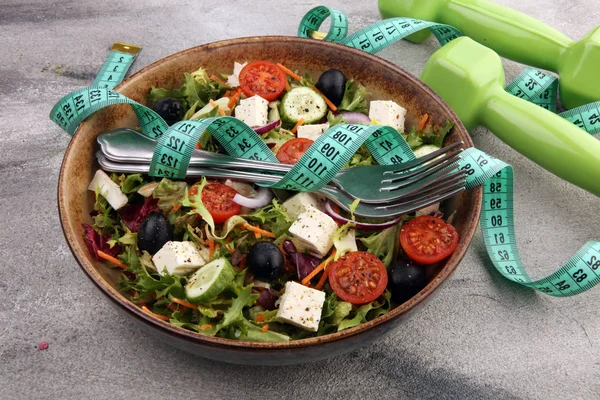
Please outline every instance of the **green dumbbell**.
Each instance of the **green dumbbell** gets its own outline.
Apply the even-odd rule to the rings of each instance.
[[[441,48],[428,60],[421,75],[421,79],[443,98],[456,113],[468,130],[480,124],[486,127],[507,144],[539,165],[558,176],[600,197],[600,141],[561,117],[545,109],[510,94],[504,90],[505,80],[502,64],[499,56],[493,51],[467,37],[460,37]]]
[[[502,56],[525,64],[559,73],[560,96],[564,107],[572,108],[600,100],[600,26],[595,28],[579,41],[575,42],[566,36],[545,24],[519,12],[486,0],[378,0],[379,9],[383,18],[398,17],[407,17],[437,22],[454,26],[476,41],[492,49]],[[428,29],[412,35],[407,39],[419,43],[431,35]]]

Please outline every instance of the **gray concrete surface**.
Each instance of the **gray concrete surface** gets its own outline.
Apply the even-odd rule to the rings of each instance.
[[[133,67],[134,71],[174,52],[207,42],[234,37],[271,34],[294,35],[301,16],[319,2],[285,3],[281,1],[138,1],[60,1],[32,0],[25,2],[0,0],[0,227],[0,399],[228,399],[405,398],[460,399],[470,398],[585,399],[600,398],[600,321],[598,314],[600,287],[573,298],[557,299],[527,291],[505,280],[489,267],[480,232],[459,269],[420,314],[383,341],[338,358],[303,366],[263,368],[236,366],[209,361],[175,350],[145,335],[123,314],[117,312],[80,270],[69,251],[60,228],[56,205],[56,187],[60,161],[70,138],[47,118],[52,105],[64,94],[90,83],[114,40],[142,45],[144,49]],[[479,128],[472,133],[476,146],[514,165],[516,172],[516,228],[522,257],[533,277],[542,277],[559,267],[586,241],[599,238],[599,199],[552,176],[503,144],[489,132]],[[576,39],[600,22],[599,0],[496,0],[547,22]],[[380,55],[417,74],[439,45],[431,40],[419,46],[401,42]],[[376,2],[329,0],[328,5],[348,12],[352,31],[378,20]],[[513,78],[523,66],[505,61],[507,78]],[[50,344],[44,352],[35,347],[43,340]]]

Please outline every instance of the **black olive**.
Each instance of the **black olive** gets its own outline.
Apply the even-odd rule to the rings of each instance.
[[[284,264],[284,257],[280,250],[275,244],[268,242],[258,242],[252,246],[248,254],[246,262],[248,265],[251,272],[258,278],[272,280],[277,278],[282,273]]]
[[[173,239],[173,233],[172,228],[168,221],[161,212],[157,211],[148,215],[141,224],[138,233],[137,243],[140,250],[144,250],[153,255],[163,247],[165,243]]]
[[[338,106],[342,101],[344,95],[347,79],[344,73],[335,69],[331,69],[322,73],[316,84],[316,88],[335,105]]]
[[[407,258],[401,258],[393,263],[391,268],[388,271],[388,288],[392,294],[392,299],[399,304],[403,303],[417,294],[421,289],[425,287],[427,283],[425,266],[417,263]]]
[[[182,120],[183,116],[183,111],[181,103],[177,99],[171,98],[164,98],[159,100],[153,105],[152,109],[162,117],[169,126],[177,122]]]

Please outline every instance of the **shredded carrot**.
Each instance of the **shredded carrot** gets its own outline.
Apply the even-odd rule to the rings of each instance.
[[[215,250],[215,244],[213,240],[207,240],[209,247],[209,259],[211,259],[213,254]]]
[[[294,79],[300,81],[302,78],[286,67],[280,63],[277,63],[277,66],[281,69],[287,74]]]
[[[303,125],[305,120],[303,119],[305,118],[300,118],[293,128],[292,128],[291,132],[295,134],[296,134],[297,130],[298,130],[299,126]]]
[[[227,249],[230,253],[231,253],[235,252],[234,251],[231,245],[227,244],[225,245]]]
[[[306,286],[309,284],[311,279],[317,275],[320,271],[324,270],[324,269],[330,260],[334,258],[336,252],[335,248],[327,259],[326,259],[320,264],[310,273],[304,278],[302,279],[301,283]]]
[[[225,116],[225,111],[220,107],[219,106],[213,99],[210,99],[209,102],[213,107],[218,109],[218,111],[219,115],[224,116]]]
[[[205,325],[198,326],[198,329],[202,331],[209,329],[211,329],[213,327],[212,324],[203,324]]]
[[[241,89],[238,89],[231,97],[229,103],[228,102],[228,107],[229,109],[233,109],[238,99],[241,95],[242,93]]]
[[[417,129],[418,130],[422,130],[424,129],[429,117],[427,113],[426,113],[421,120],[419,125]]]
[[[181,203],[177,203],[172,207],[172,211],[175,212],[177,212],[182,206],[182,204]]]
[[[216,243],[218,244],[215,244],[215,251],[219,249],[220,248],[220,244]]]
[[[321,95],[329,108],[333,111],[337,111],[337,107],[320,91],[315,87],[316,86],[311,85],[311,88]]]
[[[229,90],[227,91],[226,91],[223,97],[225,97],[229,98],[231,95],[231,91]]]
[[[268,331],[269,327],[269,326],[270,325],[266,324],[262,326],[261,331],[264,333]]]
[[[285,85],[285,89],[286,91],[290,91],[291,89],[291,88],[287,79],[286,78]]]
[[[179,306],[176,304],[170,304],[166,307],[169,309],[173,311],[176,311],[177,310]]]
[[[119,267],[123,269],[127,269],[129,267],[128,266],[116,258],[100,250],[97,251],[98,256],[114,265]]]
[[[188,302],[184,300],[179,299],[171,296],[170,299],[173,303],[176,303],[185,307],[192,309],[198,309],[198,306],[194,304]]]
[[[266,237],[275,238],[274,234],[258,227],[253,226],[247,223],[243,223],[242,226],[244,229],[252,231],[252,232],[260,234],[266,236]]]
[[[140,307],[142,308],[142,310],[147,313],[161,320],[166,321],[170,320],[170,317],[166,315],[157,314],[151,311],[144,305]]]
[[[315,287],[316,290],[320,290],[324,285],[327,280],[328,276],[328,275],[327,271],[324,270],[316,286]]]
[[[259,322],[264,322],[265,320],[265,316],[262,314],[258,314],[256,317],[256,321]]]
[[[222,80],[222,79],[215,75],[211,75],[209,78],[210,80],[215,81],[221,85],[224,86],[228,86],[227,83]]]

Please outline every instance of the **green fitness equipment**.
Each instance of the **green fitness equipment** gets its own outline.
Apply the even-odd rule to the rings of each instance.
[[[505,80],[500,57],[493,51],[467,37],[459,37],[441,48],[428,60],[421,75],[421,79],[446,101],[457,114],[465,126],[469,130],[480,124],[485,126],[507,144],[536,163],[560,177],[600,197],[600,141],[587,134],[583,134],[582,130],[563,118],[543,108],[512,95],[504,90]]]
[[[494,50],[501,56],[529,65],[559,73],[560,77],[559,86],[562,103],[568,109],[600,100],[600,26],[593,29],[580,40],[576,42],[549,26],[533,18],[512,9],[484,0],[378,0],[379,9],[382,16],[386,18],[403,16],[452,25],[474,40]],[[420,43],[431,35],[427,29],[408,36],[411,41]]]

